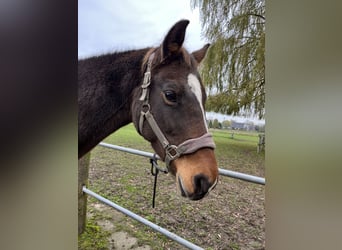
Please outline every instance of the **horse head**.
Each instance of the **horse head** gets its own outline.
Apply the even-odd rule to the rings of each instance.
[[[186,49],[182,47],[184,40],[186,28],[190,21],[181,20],[170,29],[159,47],[150,49],[145,56],[142,66],[143,81],[141,86],[135,90],[132,106],[132,119],[138,132],[151,143],[154,150],[166,163],[169,170],[175,177],[177,185],[182,195],[192,200],[198,200],[204,197],[216,185],[218,178],[218,169],[214,153],[215,145],[211,136],[208,132],[205,116],[204,108],[206,97],[205,91],[198,70],[199,64],[204,57],[209,46],[209,43],[201,49],[189,54]]]

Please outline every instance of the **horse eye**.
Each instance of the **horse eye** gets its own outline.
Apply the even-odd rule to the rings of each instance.
[[[165,97],[168,101],[176,103],[174,102],[177,102],[177,96],[175,92],[173,91],[168,90],[164,92]]]

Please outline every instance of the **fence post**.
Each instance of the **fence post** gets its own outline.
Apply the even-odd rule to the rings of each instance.
[[[81,190],[84,185],[88,186],[89,167],[90,157],[90,153],[85,154],[82,158],[78,160],[78,234],[82,234],[84,232],[86,224],[87,204],[87,195]]]
[[[259,141],[257,147],[257,153],[259,153],[263,150],[265,149],[265,134],[259,134]]]

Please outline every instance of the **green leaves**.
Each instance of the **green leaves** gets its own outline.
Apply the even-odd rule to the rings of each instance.
[[[202,77],[209,91],[209,95],[207,107],[210,110],[234,115],[257,114],[259,118],[263,118],[265,113],[265,19],[265,0],[228,0],[224,1],[218,0],[192,0],[192,7],[199,7],[202,26],[203,34],[212,44],[203,63],[201,70]]]

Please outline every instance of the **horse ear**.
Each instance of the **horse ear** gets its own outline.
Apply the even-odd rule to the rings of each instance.
[[[184,41],[186,28],[190,21],[186,20],[180,20],[170,29],[164,40],[162,44],[162,57],[163,59],[173,54],[177,54],[181,48]]]
[[[203,59],[205,56],[208,49],[210,45],[211,44],[206,44],[204,47],[199,50],[193,52],[192,54],[198,63],[200,63]]]

